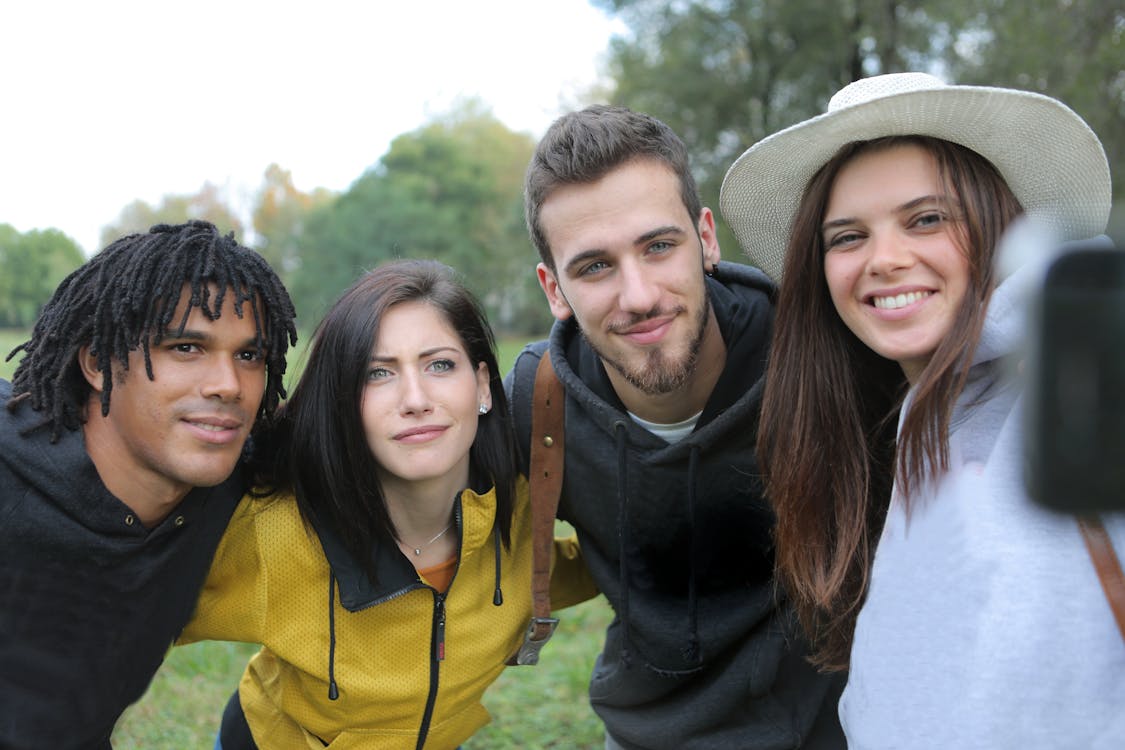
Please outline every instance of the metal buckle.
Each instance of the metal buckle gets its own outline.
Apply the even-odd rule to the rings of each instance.
[[[558,618],[542,618],[532,617],[523,641],[515,658],[515,665],[536,665],[539,660],[539,653],[555,632],[559,622]],[[538,625],[546,625],[548,630],[545,636],[537,641],[533,637]]]

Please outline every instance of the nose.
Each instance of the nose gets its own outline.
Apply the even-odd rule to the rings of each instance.
[[[206,370],[206,374],[201,384],[201,391],[204,396],[210,398],[217,398],[224,402],[241,400],[242,384],[234,358],[224,357],[216,357],[214,362]]]
[[[868,259],[868,272],[872,275],[884,275],[910,267],[914,262],[914,255],[908,245],[908,240],[892,232],[880,232],[871,234],[868,240],[868,246],[870,253]]]
[[[634,313],[647,313],[657,307],[661,296],[660,287],[651,276],[655,272],[635,263],[623,263],[620,267],[620,272],[621,285],[619,293],[619,306],[624,311]]]
[[[427,391],[422,374],[415,372],[408,372],[400,377],[401,393],[401,409],[404,414],[423,414],[432,410],[432,403]]]

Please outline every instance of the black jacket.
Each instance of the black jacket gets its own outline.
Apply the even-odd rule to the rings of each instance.
[[[840,680],[819,675],[807,663],[791,610],[780,601],[773,579],[772,514],[763,496],[754,447],[772,315],[770,280],[754,268],[723,263],[707,287],[727,350],[726,366],[691,436],[670,445],[629,418],[600,362],[571,320],[554,326],[549,341],[532,344],[523,351],[507,381],[521,446],[528,446],[533,375],[542,353],[549,344],[555,369],[566,392],[566,468],[558,516],[576,527],[589,570],[617,613],[590,683],[591,703],[616,741],[627,748],[699,750],[844,746],[835,713]],[[815,741],[807,744],[819,717]]]
[[[49,443],[50,429],[34,427],[44,418],[24,404],[13,414],[6,408],[11,385],[0,379],[0,748],[7,750],[39,749],[108,748],[112,727],[124,709],[140,697],[193,610],[215,548],[243,491],[239,473],[216,488],[193,490],[167,519],[151,530],[134,518],[130,509],[107,490],[87,454],[82,433],[65,431],[56,444]]]

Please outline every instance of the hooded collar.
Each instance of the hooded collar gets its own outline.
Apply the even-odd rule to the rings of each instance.
[[[747,266],[723,263],[716,266],[713,277],[706,277],[707,290],[727,352],[726,365],[691,435],[671,445],[630,419],[612,386],[601,361],[582,336],[573,318],[554,324],[549,343],[553,366],[569,398],[574,400],[593,425],[607,433],[617,455],[616,490],[619,600],[614,604],[622,627],[621,661],[627,668],[631,662],[630,611],[631,585],[630,558],[632,525],[630,518],[632,501],[630,472],[639,466],[629,453],[648,452],[645,463],[686,464],[687,506],[691,566],[686,607],[689,623],[676,668],[667,673],[698,671],[705,659],[699,633],[697,561],[701,542],[697,535],[696,511],[701,453],[729,437],[731,429],[753,429],[760,399],[773,315],[773,285],[763,273]],[[658,672],[667,670],[649,665]]]
[[[669,458],[682,459],[694,444],[704,449],[725,434],[731,420],[741,419],[759,401],[773,317],[772,305],[764,304],[763,293],[771,300],[776,290],[772,281],[758,269],[740,264],[723,262],[717,265],[713,276],[705,277],[708,293],[727,352],[727,361],[740,363],[724,369],[701,415],[694,432],[683,441],[669,445],[630,419],[607,374],[603,363],[582,335],[573,317],[555,323],[550,334],[549,346],[556,371],[567,392],[599,427],[612,436],[622,423],[631,445],[669,452]]]
[[[371,552],[373,565],[378,575],[378,582],[372,582],[360,564],[346,550],[337,532],[314,513],[310,521],[319,540],[339,590],[341,605],[350,612],[356,612],[373,606],[412,590],[426,586],[411,563],[394,544],[376,544]],[[481,494],[466,488],[454,502],[454,526],[457,532],[459,557],[474,551],[488,542],[492,535],[495,518],[495,490]]]

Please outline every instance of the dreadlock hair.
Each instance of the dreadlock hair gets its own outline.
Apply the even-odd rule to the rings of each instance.
[[[267,373],[266,390],[257,417],[268,422],[285,396],[283,384],[288,346],[296,342],[295,309],[280,279],[260,255],[236,242],[233,233],[224,236],[209,222],[195,220],[179,225],[157,224],[146,234],[131,234],[113,242],[64,279],[41,312],[29,339],[14,349],[6,359],[25,353],[13,376],[8,411],[14,411],[26,400],[33,410],[45,412],[44,426],[50,425],[52,442],[57,441],[63,429],[76,430],[86,419],[86,405],[92,390],[77,362],[79,350],[87,345],[95,356],[103,381],[101,411],[108,416],[113,383],[112,368],[114,360],[127,370],[130,351],[142,349],[147,377],[154,379],[149,349],[170,332],[182,333],[192,308],[198,308],[211,320],[219,319],[226,294],[234,293],[234,313],[240,317],[247,302],[255,321],[256,344],[265,350]],[[191,295],[182,320],[175,322],[171,319],[187,285]]]

